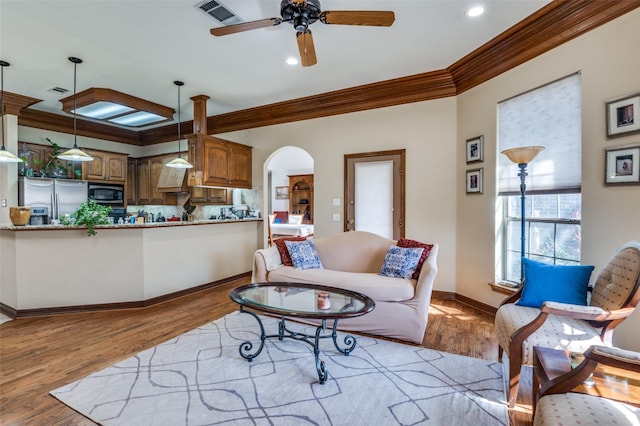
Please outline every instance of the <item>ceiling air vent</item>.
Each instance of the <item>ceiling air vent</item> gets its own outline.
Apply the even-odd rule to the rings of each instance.
[[[214,0],[206,0],[195,5],[198,9],[207,15],[213,18],[218,22],[224,25],[230,25],[239,23],[244,21],[233,13],[230,9],[223,5],[219,2]]]
[[[60,87],[55,87],[48,89],[47,92],[55,93],[59,94],[63,94],[69,91],[69,89],[67,89]]]

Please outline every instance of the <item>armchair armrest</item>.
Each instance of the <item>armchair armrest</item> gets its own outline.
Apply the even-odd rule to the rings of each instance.
[[[511,303],[515,303],[521,296],[523,290],[523,286],[521,285],[516,292],[506,298],[500,303],[499,307],[503,305]]]
[[[576,319],[595,321],[608,321],[625,318],[632,314],[635,308],[624,308],[612,311],[606,311],[598,307],[590,306],[575,305],[555,302],[545,302],[541,308],[541,312],[569,317]]]
[[[537,400],[546,395],[569,392],[589,377],[593,372],[599,363],[640,373],[640,353],[613,347],[594,345],[589,348],[584,354],[585,359],[578,367],[554,379],[543,385],[538,394]]]

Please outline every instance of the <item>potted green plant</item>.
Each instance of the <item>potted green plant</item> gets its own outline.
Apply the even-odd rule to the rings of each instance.
[[[49,156],[49,158],[40,171],[41,177],[48,177],[69,178],[69,167],[73,171],[74,178],[81,179],[82,175],[81,169],[74,166],[73,162],[60,160],[57,156],[62,153],[62,149],[56,142],[51,141],[48,137],[44,139],[52,146],[53,151]],[[32,162],[38,166],[42,164],[41,160],[36,159]]]
[[[96,235],[95,226],[110,223],[109,218],[111,207],[101,205],[92,200],[87,200],[86,202],[82,203],[74,213],[70,216],[63,216],[61,219],[61,223],[65,225],[86,226],[88,236],[92,236]]]

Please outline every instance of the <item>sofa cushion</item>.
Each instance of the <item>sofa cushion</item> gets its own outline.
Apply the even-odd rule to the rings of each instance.
[[[322,269],[322,264],[319,258],[313,242],[309,239],[304,241],[284,241],[292,260],[293,267],[297,269]]]
[[[288,237],[284,238],[279,238],[274,240],[274,242],[280,255],[282,262],[285,266],[293,266],[292,260],[289,253],[288,249],[285,243],[287,241],[303,241],[307,239],[304,237]]]
[[[292,282],[325,285],[355,291],[366,295],[377,301],[400,302],[412,299],[415,294],[416,281],[399,278],[394,278],[382,276],[375,273],[358,273],[338,271],[326,269],[313,269],[301,270],[286,266],[282,266],[278,269],[269,273],[268,282]]]
[[[394,246],[389,247],[380,271],[380,275],[401,278],[410,279],[415,271],[421,256],[424,250],[423,248],[402,248],[394,245]]]
[[[398,240],[397,245],[398,247],[411,248],[415,248],[422,247],[424,250],[419,260],[415,271],[412,276],[413,279],[418,279],[420,272],[425,261],[428,257],[433,247],[433,245],[410,239],[402,238]]]
[[[583,265],[553,265],[535,261],[523,257],[524,273],[525,278],[521,297],[516,305],[538,308],[546,301],[550,301],[578,305],[587,305],[587,290],[590,277],[594,267]]]
[[[318,239],[314,238],[314,242],[321,261],[325,269],[352,272],[361,272],[378,273],[385,257],[387,251],[390,246],[394,244],[394,241],[369,232],[359,231],[350,231]]]

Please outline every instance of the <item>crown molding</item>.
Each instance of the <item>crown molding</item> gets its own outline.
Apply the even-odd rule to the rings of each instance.
[[[587,1],[583,0],[555,0],[464,57],[445,69],[340,90],[213,116],[207,117],[207,134],[215,134],[304,120],[453,96],[466,91],[639,7],[640,0]],[[97,131],[97,124],[78,119],[78,134],[142,146],[146,146],[175,140],[175,125],[167,125],[137,132],[104,125]],[[32,127],[52,129],[42,124],[36,126],[35,119],[42,118],[55,125],[57,131],[72,133],[72,124],[65,128],[59,115],[41,112],[37,117],[29,116],[29,122],[23,117],[28,110],[23,110],[18,123]],[[193,121],[181,123],[181,135],[193,133]],[[80,130],[80,122],[89,123]]]
[[[82,136],[106,140],[134,145],[141,145],[139,132],[134,131],[86,120],[77,119],[76,125],[77,129],[76,134]],[[56,114],[32,109],[23,109],[18,117],[18,125],[22,126],[42,129],[64,133],[73,134],[73,118],[69,116]]]
[[[20,116],[21,110],[42,101],[41,99],[33,98],[26,96],[5,91],[4,92],[4,113],[6,114]]]

